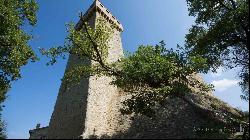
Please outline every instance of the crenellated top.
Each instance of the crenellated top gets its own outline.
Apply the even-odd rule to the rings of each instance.
[[[121,32],[123,31],[123,27],[121,23],[117,20],[115,16],[113,16],[111,12],[98,0],[95,0],[94,2],[83,16],[81,12],[81,14],[80,19],[81,17],[81,21],[79,22],[77,26],[75,27],[77,28],[82,25],[82,21],[86,21],[91,17],[94,12],[97,12],[103,16],[106,20],[112,24],[115,24],[116,25],[118,30]]]

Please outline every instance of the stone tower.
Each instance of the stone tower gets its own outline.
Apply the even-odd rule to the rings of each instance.
[[[81,138],[79,137],[87,138],[91,135],[112,135],[115,131],[119,125],[117,120],[119,113],[119,98],[118,90],[116,87],[109,84],[112,79],[108,77],[100,77],[91,76],[91,77],[82,79],[79,85],[73,86],[66,90],[64,83],[62,83],[59,92],[52,116],[50,120],[48,132],[48,138]],[[109,42],[109,55],[107,59],[108,62],[114,62],[124,55],[123,54],[121,39],[121,33],[123,30],[123,28],[119,21],[111,14],[109,10],[104,7],[98,0],[95,0],[91,6],[83,16],[84,21],[88,22],[94,29],[96,25],[97,18],[101,16],[107,19],[108,23],[113,23],[117,25],[113,35]],[[70,55],[67,65],[66,70],[71,68],[74,65],[83,64],[91,65],[92,62],[83,62],[73,55]],[[82,28],[83,24],[81,19],[76,26],[76,29]]]
[[[72,86],[68,88],[62,82],[52,116],[51,117],[49,127],[41,127],[41,129],[39,124],[35,129],[29,131],[31,139],[41,139],[48,138],[61,139],[94,138],[98,138],[153,139],[168,139],[172,138],[176,139],[191,138],[205,138],[194,130],[205,128],[210,128],[210,126],[224,126],[226,118],[241,117],[239,111],[227,105],[227,104],[216,98],[210,93],[199,93],[199,88],[195,89],[194,93],[189,93],[181,98],[169,97],[165,99],[165,104],[162,106],[155,106],[155,114],[156,118],[152,119],[139,114],[121,115],[120,110],[122,101],[130,97],[116,87],[109,84],[112,80],[112,78],[103,76],[103,77],[92,76],[90,77],[81,79],[80,84]],[[118,25],[109,41],[109,54],[107,60],[109,62],[114,62],[123,57],[123,53],[121,39],[122,26],[116,18],[97,0],[96,0],[82,17],[76,26],[76,29],[80,29],[85,21],[89,23],[95,29],[98,17],[103,17],[110,23]],[[94,62],[79,59],[75,55],[70,55],[67,65],[66,70],[67,71],[75,65],[83,64],[90,65]],[[218,131],[219,133],[212,133],[208,138],[226,138]],[[194,78],[202,81],[202,78],[194,74]]]

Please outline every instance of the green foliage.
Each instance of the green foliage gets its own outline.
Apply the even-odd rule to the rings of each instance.
[[[193,88],[195,85],[202,89],[201,91],[205,92],[211,90],[212,87],[201,82],[191,76],[192,75],[207,70],[206,60],[198,55],[190,57],[186,55],[183,52],[165,48],[165,44],[162,40],[157,46],[145,46],[141,45],[135,53],[130,54],[116,62],[110,63],[106,60],[109,47],[108,44],[109,39],[115,29],[112,24],[110,28],[104,19],[98,19],[99,22],[95,28],[91,28],[86,22],[80,29],[75,29],[71,24],[68,30],[69,34],[64,45],[64,46],[55,47],[48,50],[41,49],[41,52],[52,59],[48,64],[54,64],[58,57],[62,57],[69,53],[72,55],[76,56],[84,63],[79,63],[69,69],[65,74],[63,79],[67,85],[79,83],[82,78],[92,76],[90,75],[100,76],[104,75],[114,77],[112,83],[130,94],[132,98],[125,101],[124,103],[126,107],[121,111],[128,114],[134,112],[138,114],[143,114],[153,118],[154,111],[153,108],[158,105],[162,105],[167,96],[182,96],[191,92],[193,92]]]
[[[207,62],[208,66],[212,71],[216,71],[217,67],[224,66],[230,69],[237,67],[241,67],[241,71],[239,73],[239,77],[243,80],[240,82],[243,92],[242,98],[249,101],[249,51],[248,44],[249,28],[248,24],[249,18],[249,0],[215,0],[211,1],[191,0],[187,0],[189,15],[196,17],[196,24],[189,30],[189,34],[186,35],[186,48],[191,56],[201,55],[202,57],[207,58]]]
[[[36,25],[36,11],[38,10],[38,6],[35,0],[0,0],[0,105],[4,101],[6,97],[6,93],[10,87],[12,81],[18,80],[21,76],[20,72],[20,68],[25,65],[31,60],[33,61],[37,59],[33,51],[27,42],[33,37],[27,33],[23,30],[23,26],[28,24],[32,26]]]
[[[100,19],[98,20],[99,24],[94,28],[90,27],[87,22],[84,22],[82,27],[81,28],[76,30],[73,25],[72,23],[68,24],[67,33],[68,31],[68,36],[66,37],[66,41],[64,45],[64,46],[55,47],[48,50],[41,49],[42,54],[45,55],[51,59],[48,65],[53,65],[56,61],[58,57],[64,57],[68,53],[72,54],[83,60],[87,59],[92,60],[97,62],[99,61],[103,61],[100,63],[105,63],[108,54],[107,49],[108,51],[108,41],[113,31],[112,28],[114,27],[103,26],[105,25],[105,21],[104,19]]]
[[[42,49],[39,51],[44,55],[50,58],[50,61],[46,64],[52,65],[56,62],[59,57],[65,58],[66,54],[71,54],[78,57],[78,59],[86,63],[84,64],[78,64],[77,66],[73,67],[65,73],[63,80],[67,83],[75,83],[79,82],[81,78],[95,74],[96,75],[104,75],[102,74],[110,75],[111,73],[115,73],[106,61],[108,54],[108,48],[109,50],[108,42],[114,30],[115,26],[106,26],[106,21],[102,18],[98,18],[96,26],[97,27],[93,28],[85,21],[80,29],[75,29],[72,23],[67,25],[68,36],[66,37],[66,41],[63,46],[55,47],[48,50]],[[93,62],[91,66],[85,64]]]
[[[6,125],[4,121],[0,120],[0,139],[6,139],[7,138],[6,131]],[[1,115],[0,113],[0,117],[1,119]]]
[[[68,28],[67,29],[68,35],[66,38],[65,44],[62,46],[50,48],[49,50],[41,49],[40,52],[50,58],[50,61],[46,64],[51,65],[56,63],[58,58],[63,57],[64,59],[67,54],[70,54],[78,57],[84,64],[79,64],[73,67],[66,72],[63,79],[68,85],[78,83],[83,77],[87,77],[93,75],[106,75],[110,76],[113,75],[117,75],[117,73],[113,67],[111,67],[115,65],[107,63],[108,49],[109,49],[108,42],[111,36],[114,31],[115,27],[114,25],[108,26],[105,19],[99,17],[95,28],[93,28],[86,22],[83,23],[82,27],[75,29],[72,23],[68,24]],[[91,63],[91,65],[87,64]]]
[[[126,106],[122,111],[127,114],[134,112],[138,114],[146,115],[149,117],[153,117],[154,112],[154,108],[159,105],[163,105],[166,98],[170,96],[179,97],[183,96],[186,94],[193,92],[193,87],[196,86],[203,92],[211,91],[212,87],[201,82],[191,76],[196,74],[200,71],[207,68],[206,64],[202,63],[205,62],[201,57],[194,57],[188,58],[184,53],[170,49],[169,50],[165,48],[165,44],[162,40],[159,45],[153,46],[140,46],[136,52],[126,57],[121,60],[121,76],[117,76],[113,83],[127,92],[131,93],[132,98],[125,101],[124,103]]]
[[[131,96],[131,98],[124,101],[124,107],[121,111],[125,114],[129,114],[133,113],[145,115],[151,118],[156,114],[154,111],[159,106],[165,105],[166,98],[173,97],[181,98],[188,103],[205,112],[210,114],[214,110],[205,109],[190,101],[185,98],[185,94],[208,92],[212,90],[213,86],[204,83],[195,76],[199,73],[207,73],[211,68],[215,70],[219,66],[223,65],[225,60],[232,61],[236,59],[229,59],[229,53],[234,51],[237,55],[242,54],[235,50],[236,40],[232,46],[232,48],[228,48],[228,38],[224,36],[218,36],[217,34],[223,35],[223,33],[230,34],[229,25],[220,31],[216,31],[225,26],[224,22],[231,18],[230,15],[223,15],[226,19],[217,26],[215,23],[219,20],[216,13],[205,13],[196,19],[197,25],[192,28],[187,36],[187,42],[186,46],[187,52],[178,46],[178,50],[167,49],[163,40],[157,46],[147,45],[148,46],[141,45],[136,52],[130,53],[116,62],[110,63],[107,60],[109,46],[108,43],[115,28],[113,24],[110,28],[105,19],[98,19],[98,23],[94,28],[90,26],[81,18],[83,25],[75,27],[71,24],[69,25],[68,32],[69,33],[63,46],[55,47],[48,50],[41,49],[42,54],[48,56],[50,59],[49,65],[56,63],[58,58],[65,57],[68,53],[72,56],[77,57],[80,61],[67,70],[62,81],[67,85],[79,83],[82,78],[87,78],[90,76],[109,76],[114,78],[111,84],[113,84]],[[189,0],[190,10],[190,15],[195,15],[201,11],[205,10],[199,7],[203,4],[209,3],[208,8],[210,11],[210,6],[215,2],[208,2]],[[199,25],[206,21],[207,23],[206,27]],[[213,22],[207,21],[213,15]],[[217,47],[221,42],[224,47]],[[228,63],[227,67],[234,67]],[[212,30],[209,28],[215,26]],[[208,52],[211,54],[206,54]]]
[[[106,21],[102,19],[99,19],[99,23],[94,29],[85,23],[80,27],[75,29],[72,24],[69,27],[69,34],[64,45],[64,46],[55,47],[48,50],[41,49],[41,52],[52,59],[48,64],[54,64],[58,58],[63,57],[68,54],[78,58],[80,61],[73,65],[66,72],[63,79],[64,84],[68,86],[79,83],[83,78],[87,78],[90,76],[104,76],[102,75],[113,77],[113,81],[110,83],[122,89],[130,97],[123,102],[124,106],[120,111],[124,114],[132,114],[132,113],[144,115],[151,118],[154,118],[158,107],[162,106],[166,106],[166,99],[171,97],[180,98],[191,105],[196,107],[196,109],[200,109],[207,113],[215,112],[205,109],[186,99],[186,94],[193,93],[206,93],[213,90],[213,86],[204,83],[195,76],[199,73],[207,73],[210,69],[209,59],[200,54],[188,55],[179,45],[177,50],[169,49],[166,48],[166,44],[162,40],[157,46],[147,45],[140,45],[137,51],[133,53],[128,53],[125,57],[120,59],[116,62],[110,63],[107,60],[109,46],[108,45],[109,39],[116,28],[108,27]],[[218,131],[216,131],[211,137],[217,137]],[[228,138],[228,132],[222,135]],[[214,105],[218,111],[217,107],[221,107],[221,105]],[[224,119],[231,118],[230,114]],[[229,124],[232,122],[226,120]],[[224,122],[221,126],[224,127]],[[212,128],[216,128],[213,125]]]
[[[1,101],[3,101],[5,97],[4,95],[10,86],[10,82],[17,79],[21,78],[20,69],[23,65],[27,64],[29,60],[35,60],[35,55],[28,43],[32,36],[25,32],[22,28],[28,21],[31,26],[36,25],[36,12],[38,8],[37,3],[33,0],[0,0],[0,85],[0,89]]]

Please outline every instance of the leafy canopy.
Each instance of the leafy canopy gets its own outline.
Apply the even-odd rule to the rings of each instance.
[[[166,49],[165,43],[162,40],[159,45],[153,46],[149,45],[145,46],[141,45],[136,52],[130,54],[125,58],[121,60],[120,69],[121,76],[116,76],[116,79],[114,79],[113,83],[125,91],[132,95],[132,97],[124,102],[125,107],[122,111],[126,114],[134,113],[141,114],[145,115],[149,117],[154,117],[155,112],[154,108],[157,106],[164,106],[165,102],[168,97],[176,97],[183,98],[185,94],[194,93],[194,88],[198,88],[201,89],[200,92],[207,92],[211,90],[213,86],[200,82],[195,76],[198,72],[203,71],[207,67],[203,58],[196,56],[195,58],[194,56],[190,58],[183,53],[179,51],[175,51],[172,49]]]
[[[27,33],[23,30],[23,26],[27,24],[34,26],[36,23],[36,11],[38,10],[38,6],[34,0],[0,0],[0,101],[3,101],[5,98],[5,94],[10,86],[10,82],[21,78],[20,72],[20,68],[28,63],[29,60],[35,60],[35,55],[33,51],[27,42],[31,39],[31,35]]]
[[[187,0],[189,15],[197,17],[195,23],[189,31],[189,32],[186,36],[186,48],[191,56],[200,55],[205,58],[207,58],[207,63],[210,69],[214,71],[219,67],[223,66],[226,68],[231,69],[236,67],[240,67],[239,76],[241,80],[240,84],[242,87],[243,93],[242,98],[249,101],[249,50],[248,46],[249,26],[249,0],[211,0],[207,1],[197,0]]]
[[[133,112],[146,115],[152,118],[153,112],[153,107],[158,104],[162,104],[168,96],[174,96],[179,97],[184,96],[181,94],[192,92],[195,85],[202,89],[201,91],[205,92],[211,90],[211,85],[207,85],[190,76],[207,70],[206,60],[198,55],[189,57],[180,51],[175,51],[172,49],[166,49],[165,44],[162,40],[159,45],[153,46],[150,45],[146,46],[141,45],[135,53],[128,54],[128,55],[116,62],[109,63],[107,59],[108,54],[107,53],[110,46],[108,44],[114,30],[116,30],[115,25],[109,26],[104,19],[98,19],[98,22],[95,28],[91,28],[85,21],[80,29],[69,26],[69,34],[64,45],[47,50],[41,49],[42,53],[50,58],[52,60],[47,64],[54,64],[59,57],[63,57],[67,54],[73,55],[83,62],[87,60],[91,61],[91,64],[87,63],[80,63],[71,67],[65,74],[63,80],[66,84],[68,86],[75,84],[85,77],[88,77],[92,75],[103,76],[103,75],[113,77],[112,83],[131,95],[132,95],[132,98],[124,101],[125,107],[122,112],[128,114]]]
[[[36,11],[38,10],[38,6],[35,0],[0,0],[0,105],[4,101],[6,97],[6,93],[11,85],[11,81],[18,80],[21,76],[20,72],[20,68],[28,63],[31,59],[33,62],[36,58],[34,53],[30,46],[29,47],[28,41],[33,37],[23,30],[24,25],[29,25],[34,26],[36,23]],[[3,125],[4,127],[3,121],[0,120],[0,138],[6,138],[4,131]],[[1,112],[1,106],[0,107]]]

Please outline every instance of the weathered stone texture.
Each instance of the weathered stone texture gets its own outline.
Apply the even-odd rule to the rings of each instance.
[[[209,129],[214,128],[218,125],[224,125],[221,122],[208,116],[208,114],[198,109],[194,106],[180,98],[176,97],[170,97],[166,99],[164,106],[159,106],[155,107],[155,118],[152,119],[142,115],[129,115],[119,116],[119,120],[121,124],[117,129],[116,133],[112,136],[108,135],[100,135],[94,136],[98,138],[133,139],[173,139],[196,138],[200,138],[204,135],[200,135],[195,131],[198,129],[203,129],[207,128]],[[234,114],[239,116],[238,112],[223,102],[210,95],[210,93],[200,94],[193,93],[185,95],[191,100],[209,110],[216,102],[220,104],[218,109],[212,109],[220,115],[223,114],[226,116],[219,116],[220,118],[224,118],[230,113]],[[220,135],[219,131],[218,129],[218,133],[212,134],[206,138],[225,138],[225,135]],[[123,97],[118,99],[125,99]],[[209,132],[206,133],[208,136]]]
[[[42,128],[37,128],[33,130],[31,130],[29,131],[30,137],[30,139],[47,139],[48,131],[49,128],[48,127],[44,127]]]
[[[79,85],[71,86],[69,89],[65,87],[64,83],[62,83],[52,117],[49,126],[49,138],[78,138],[81,136],[88,138],[91,135],[102,135],[106,134],[110,135],[114,134],[115,129],[117,126],[117,119],[120,111],[116,108],[117,100],[118,90],[116,86],[110,85],[112,78],[104,76],[100,77],[91,76],[90,78],[86,78],[81,81]],[[114,62],[123,56],[122,44],[120,34],[121,36],[120,30],[115,30],[109,42],[109,54],[107,60],[109,62]],[[73,65],[86,64],[90,65],[94,62],[84,62],[80,60],[75,56],[70,56],[67,66],[66,70],[70,69]],[[87,18],[90,26],[95,27],[96,22],[98,18],[101,14],[96,11],[90,11],[91,15]]]
[[[52,116],[50,121],[49,128],[42,130],[31,130],[31,138],[38,138],[48,133],[48,138],[64,139],[67,138],[71,139],[82,138],[197,138],[193,129],[209,125],[214,122],[203,116],[207,116],[199,112],[198,113],[196,108],[180,98],[168,98],[164,107],[156,107],[156,117],[154,120],[144,116],[126,115],[122,115],[120,111],[122,107],[122,102],[130,97],[113,85],[109,85],[113,77],[102,76],[102,77],[91,76],[91,77],[82,79],[78,85],[68,87],[62,82]],[[109,54],[107,60],[109,63],[116,62],[119,58],[123,57],[123,52],[121,38],[121,31],[123,31],[123,27],[99,1],[95,1],[85,15],[86,19],[92,27],[95,27],[97,18],[101,16],[116,24],[117,27],[109,41]],[[212,106],[217,106],[217,111],[226,110],[236,114],[238,112],[214,97],[210,92],[205,94],[188,94],[188,98],[205,108],[216,110]],[[89,65],[93,64],[93,62],[85,60],[79,60],[77,56],[70,55],[66,69],[66,71],[76,65],[82,64]],[[76,28],[80,28],[83,21],[79,21]],[[202,81],[202,77],[195,75],[196,79]],[[197,93],[197,88],[193,90]]]
[[[87,103],[87,111],[85,125],[85,130],[82,136],[85,138],[87,138],[92,135],[96,135],[100,136],[105,134],[106,135],[112,135],[115,133],[118,123],[119,116],[120,114],[118,106],[122,103],[116,101],[120,100],[116,97],[118,96],[118,88],[113,85],[109,85],[112,81],[112,77],[105,77],[107,76],[97,77],[94,76],[89,78],[89,87],[88,91],[89,93]],[[123,52],[122,47],[120,31],[116,30],[115,30],[111,38],[110,37],[109,46],[110,46],[108,55],[107,62],[111,63],[116,61],[123,56]],[[98,12],[96,17],[101,16]]]
[[[84,130],[85,119],[86,115],[86,110],[88,94],[89,83],[89,79],[85,78],[83,78],[80,82],[80,83],[76,85],[72,85],[69,87],[63,83],[61,85],[57,99],[54,109],[54,111],[51,117],[49,128],[48,138],[77,138],[81,135]],[[71,55],[70,54],[66,69],[65,71],[66,71],[71,68],[75,65],[84,64],[88,65],[91,63],[87,60],[83,61],[79,60],[77,56]],[[95,21],[95,15],[93,15],[91,19],[90,18],[89,23],[94,25]]]

